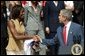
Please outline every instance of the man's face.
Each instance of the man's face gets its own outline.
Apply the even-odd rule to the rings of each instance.
[[[60,12],[59,17],[59,22],[62,23],[67,19],[62,15],[62,12]]]

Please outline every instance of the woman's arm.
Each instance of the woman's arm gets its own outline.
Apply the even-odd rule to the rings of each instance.
[[[16,31],[14,23],[10,20],[9,19],[8,23],[7,23],[10,30],[12,34],[15,39],[31,39],[35,36],[33,36],[26,34],[21,34]]]

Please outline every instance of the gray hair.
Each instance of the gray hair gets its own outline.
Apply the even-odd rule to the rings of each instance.
[[[61,12],[63,16],[67,17],[68,20],[72,20],[72,11],[68,9],[63,9],[59,12]]]

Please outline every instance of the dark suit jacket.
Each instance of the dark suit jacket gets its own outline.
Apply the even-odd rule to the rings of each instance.
[[[47,46],[47,44],[52,45],[56,43],[58,43],[58,47],[59,45],[58,50],[58,54],[62,55],[63,54],[71,54],[71,49],[72,45],[76,42],[75,41],[77,41],[77,43],[81,44],[83,47],[84,49],[84,35],[82,26],[81,26],[78,24],[72,22],[70,27],[68,35],[67,44],[66,46],[64,45],[62,33],[63,28],[61,26],[57,29],[57,33],[54,38],[55,39],[43,39],[43,40],[42,44],[46,44]]]
[[[48,34],[50,35],[46,34],[46,38],[51,38],[55,36],[57,27],[59,27],[60,23],[57,21],[59,21],[58,17],[60,12],[60,10],[66,8],[64,6],[64,2],[62,1],[58,1],[58,5],[56,7],[53,1],[48,1],[47,0],[46,5],[44,8],[43,14],[44,12],[43,16],[44,14],[44,28],[47,27],[51,28],[50,29],[50,34]]]
[[[73,21],[80,24],[80,25],[84,26],[84,1],[74,1],[74,9],[73,13],[74,17],[73,16]],[[75,11],[76,9],[78,12],[77,14]]]
[[[61,9],[64,9],[64,2],[62,1],[58,1],[58,5],[56,7],[53,1],[47,1],[46,6],[43,8],[45,8],[44,11],[44,25],[49,27],[51,31],[51,32],[55,32],[55,31],[57,28],[59,24],[58,22],[59,20],[58,19],[59,13]]]
[[[5,55],[6,54],[6,50],[5,49],[8,43],[7,38],[8,38],[7,27],[7,16],[6,11],[6,7],[3,7],[1,10],[1,55]],[[4,15],[5,13],[5,17]]]

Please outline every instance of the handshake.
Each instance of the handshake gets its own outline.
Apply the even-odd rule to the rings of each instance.
[[[39,52],[41,49],[39,45],[40,41],[41,38],[37,35],[36,34],[33,38],[33,40],[35,41],[31,42],[31,46],[32,48],[35,52]]]
[[[41,42],[41,40],[40,36],[36,35],[34,37],[33,35],[33,40],[36,42]]]

